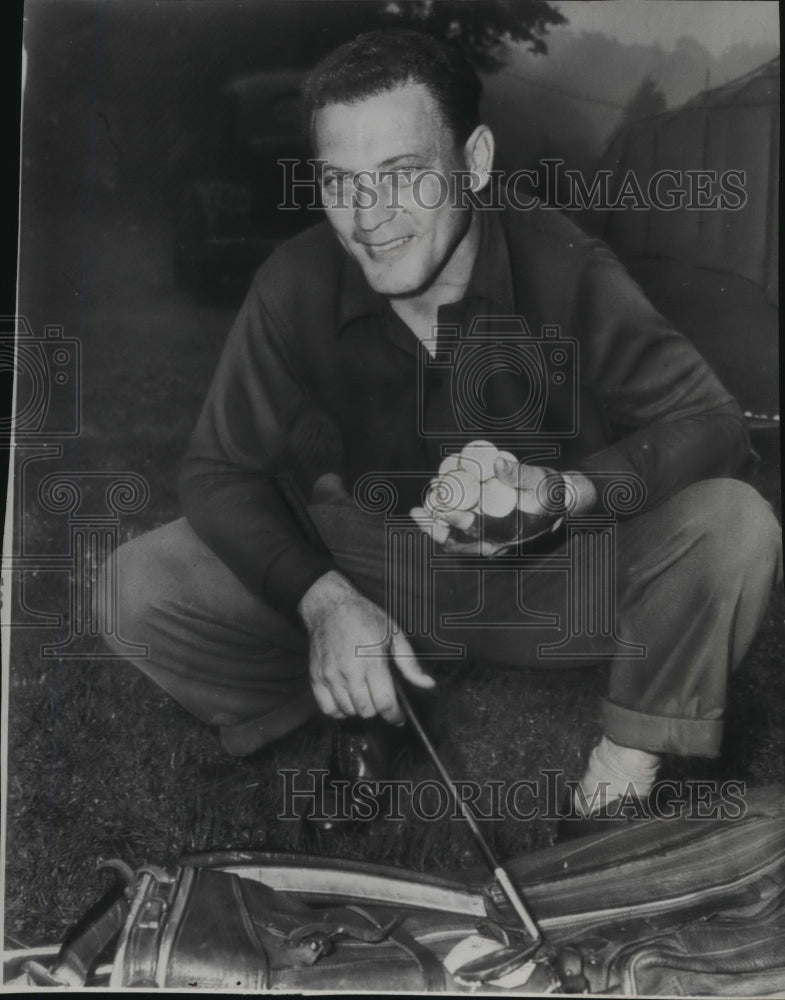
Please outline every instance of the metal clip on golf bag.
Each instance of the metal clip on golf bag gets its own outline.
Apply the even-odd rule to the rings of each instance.
[[[785,987],[785,790],[765,787],[748,792],[744,818],[648,820],[518,858],[505,866],[544,935],[535,954],[504,891],[482,870],[437,877],[386,866],[293,855],[232,852],[185,857],[172,872],[149,868],[130,874],[126,894],[60,952],[54,964],[27,963],[28,983],[43,985],[100,985],[96,962],[116,938],[103,984],[115,988],[195,988],[238,991],[437,991],[525,989],[527,993],[580,992],[644,995],[784,995]],[[18,976],[25,966],[19,960],[5,971]]]

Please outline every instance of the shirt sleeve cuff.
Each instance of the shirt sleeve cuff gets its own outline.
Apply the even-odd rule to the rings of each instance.
[[[301,546],[284,549],[267,567],[264,584],[264,598],[271,606],[299,624],[300,620],[297,613],[299,602],[311,586],[321,577],[337,567],[329,556],[313,549]]]

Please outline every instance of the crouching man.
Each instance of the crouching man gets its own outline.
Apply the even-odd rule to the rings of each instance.
[[[495,141],[479,116],[480,82],[471,68],[446,45],[418,32],[367,33],[335,51],[310,73],[305,99],[328,219],[283,245],[259,270],[229,336],[184,462],[180,482],[184,518],[129,543],[119,551],[120,635],[150,647],[141,669],[199,719],[219,728],[227,752],[246,755],[324,713],[343,725],[354,720],[351,752],[342,758],[352,777],[384,769],[384,725],[403,722],[392,674],[426,690],[435,683],[417,660],[424,652],[464,645],[471,657],[508,668],[588,665],[610,659],[610,687],[602,709],[603,738],[592,752],[582,782],[587,801],[602,786],[608,802],[631,786],[644,797],[654,782],[662,753],[716,758],[721,739],[728,678],[751,644],[780,571],[780,529],[768,504],[749,486],[733,478],[749,455],[748,439],[740,409],[688,341],[659,316],[608,249],[552,210],[485,209]],[[606,636],[586,636],[579,660],[540,655],[567,634],[570,581],[562,571],[567,543],[561,521],[602,512],[605,487],[615,477],[641,485],[641,504],[615,526],[615,635],[625,640],[610,652]],[[444,460],[479,437],[505,448],[488,472],[544,532],[530,560],[511,574],[500,554],[479,574],[476,563],[493,553],[461,501],[434,511],[423,506],[423,491]],[[390,480],[397,519],[416,541],[427,531],[434,554],[455,559],[454,572],[390,574],[388,515],[353,502],[353,489],[372,473]],[[575,349],[538,353],[541,385],[576,387],[578,409],[572,434],[565,393],[555,390],[532,405],[535,377],[508,359],[511,342],[531,343],[546,328]],[[466,389],[465,371],[449,362],[456,336],[479,347],[491,363],[477,395]],[[279,486],[279,472],[288,472],[325,547],[317,544]],[[535,487],[556,470],[569,500],[568,509],[553,510]],[[411,600],[431,611],[420,629],[400,629],[396,611]],[[467,431],[460,408],[469,391],[473,425]],[[488,340],[488,323],[508,333]]]

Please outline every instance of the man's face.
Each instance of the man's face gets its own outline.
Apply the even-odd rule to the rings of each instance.
[[[414,295],[426,289],[445,267],[468,230],[471,214],[467,208],[455,207],[453,171],[467,169],[463,151],[442,119],[435,99],[424,85],[410,83],[353,104],[331,104],[316,112],[314,129],[317,157],[325,162],[322,186],[326,214],[342,244],[361,267],[371,288],[388,296]]]

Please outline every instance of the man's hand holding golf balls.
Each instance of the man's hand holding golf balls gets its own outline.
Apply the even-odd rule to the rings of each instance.
[[[447,455],[425,493],[423,506],[413,508],[410,513],[419,527],[447,552],[493,556],[524,542],[556,530],[562,523],[566,512],[581,512],[593,505],[596,495],[593,484],[585,476],[576,473],[560,474],[550,469],[521,462],[511,452],[501,451],[488,441],[479,440],[469,443],[458,453]]]

